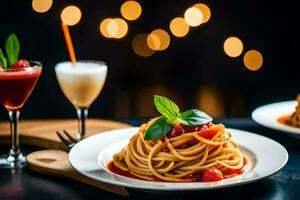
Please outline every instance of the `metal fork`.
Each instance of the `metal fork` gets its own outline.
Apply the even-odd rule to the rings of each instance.
[[[72,137],[69,133],[64,130],[63,131],[63,132],[65,136],[64,136],[58,131],[56,131],[57,136],[58,136],[65,146],[70,150],[78,141],[78,140]]]

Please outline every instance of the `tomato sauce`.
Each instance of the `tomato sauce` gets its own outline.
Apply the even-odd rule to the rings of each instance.
[[[287,116],[283,116],[277,119],[277,121],[278,123],[293,127],[294,127],[296,126],[292,126],[289,121],[290,115],[285,115]]]
[[[128,171],[124,171],[116,166],[113,162],[114,161],[110,161],[107,166],[110,171],[116,174],[127,177],[132,178],[138,179],[141,180],[145,180],[132,174]],[[203,175],[204,171],[197,174],[191,174],[183,178],[183,182],[205,182],[203,178]],[[244,173],[244,172],[243,168],[239,169],[228,169],[224,171],[220,171],[223,175],[224,178],[229,178],[240,175],[240,174]],[[157,179],[159,178],[152,176],[153,180],[156,181],[164,182],[163,180]],[[245,162],[244,165],[246,164]],[[220,180],[222,180],[221,178]]]
[[[224,178],[228,178],[236,176],[241,174],[244,173],[244,169],[242,168],[240,169],[227,169],[224,173],[223,171]]]
[[[140,178],[135,176],[128,171],[125,171],[117,167],[113,162],[114,161],[110,161],[107,166],[109,170],[110,171],[116,174],[131,178],[140,179]]]

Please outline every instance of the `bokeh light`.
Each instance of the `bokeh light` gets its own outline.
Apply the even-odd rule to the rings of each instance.
[[[200,9],[203,15],[203,19],[202,23],[206,23],[210,18],[211,16],[211,12],[208,6],[202,3],[197,3],[199,4],[195,4],[193,7]]]
[[[175,18],[171,21],[170,26],[170,30],[174,36],[179,37],[184,37],[189,31],[189,26],[184,19],[185,18],[178,17],[176,18]]]
[[[128,25],[125,20],[120,18],[115,18],[117,19],[114,19],[117,24],[118,31],[117,32],[114,36],[114,38],[118,39],[122,38],[127,34],[128,30]]]
[[[53,2],[52,0],[33,0],[32,2],[32,6],[33,10],[34,10],[39,13],[44,13],[48,11],[51,7]]]
[[[138,55],[144,57],[148,57],[154,54],[155,52],[154,50],[150,49],[148,45],[147,44],[147,39],[148,35],[146,34],[139,34],[135,36],[132,42],[132,47],[134,52]]]
[[[147,45],[153,50],[158,50],[160,49],[160,45],[161,43],[160,39],[157,35],[153,34],[149,34],[147,38]]]
[[[114,38],[118,31],[118,23],[114,20],[116,19],[110,19],[107,24],[107,27],[106,27],[108,35],[111,37],[109,38]]]
[[[104,19],[102,22],[101,20],[100,27],[100,31],[103,36],[107,38],[111,38],[111,36],[108,32],[107,28],[108,26],[109,21],[110,23],[111,18],[108,18]]]
[[[229,56],[232,57],[237,57],[242,53],[243,49],[243,44],[241,40],[239,38],[235,37],[230,37],[226,39],[223,46],[224,48],[225,53]]]
[[[65,8],[63,10],[61,14],[61,20],[66,24],[70,26],[76,25],[80,20],[82,15],[81,12],[81,11],[78,7],[71,5],[73,6],[68,6]]]
[[[261,53],[259,51],[255,50],[250,50],[245,53],[243,61],[246,68],[252,71],[255,71],[261,68],[263,63],[263,57]]]
[[[128,25],[125,20],[124,20],[120,18],[113,18],[115,19],[109,18],[105,18],[100,24],[100,31],[103,36],[107,38],[113,38],[118,39],[122,38],[127,34],[128,30]]]
[[[193,27],[199,26],[203,21],[203,15],[201,10],[195,7],[191,7],[187,9],[184,14],[184,18],[187,23],[188,24]]]
[[[125,19],[130,20],[130,21],[135,20],[141,16],[142,10],[141,6],[138,2],[134,1],[127,1],[123,3],[120,10],[121,12],[121,14]]]
[[[197,106],[200,110],[204,112],[209,113],[210,116],[219,118],[224,117],[225,113],[225,108],[224,103],[225,105],[225,99],[222,92],[221,92],[214,86],[213,85],[201,84],[197,92]]]
[[[147,43],[150,48],[154,50],[161,51],[167,49],[170,43],[170,37],[168,33],[164,30],[160,29],[156,29],[149,34],[147,39]],[[159,39],[159,43],[158,41]]]

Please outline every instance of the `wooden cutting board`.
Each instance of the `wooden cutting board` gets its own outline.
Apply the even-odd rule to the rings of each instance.
[[[74,179],[117,194],[129,196],[127,190],[123,187],[108,184],[99,182],[84,176],[79,173],[72,168],[69,163],[68,158],[67,148],[63,145],[57,136],[56,131],[66,130],[75,137],[76,133],[78,129],[77,124],[77,120],[21,120],[19,129],[20,139],[20,143],[45,148],[52,150],[43,150],[30,153],[27,157],[29,167],[34,171],[45,174],[50,175],[66,177]],[[129,124],[106,120],[94,119],[88,119],[87,124],[87,137],[88,137],[100,132],[116,129],[130,127]],[[10,135],[9,122],[0,122],[0,143],[10,143]]]
[[[61,142],[57,136],[56,131],[66,130],[75,137],[78,129],[77,119],[69,119],[67,120],[21,120],[19,129],[20,139],[20,143],[23,144],[36,146],[49,149],[67,150],[65,146]],[[130,125],[124,123],[106,120],[96,119],[88,119],[86,124],[87,128],[87,137],[88,137],[97,133],[109,130],[130,127]],[[10,143],[10,137],[9,122],[0,122],[0,143]]]
[[[71,166],[68,161],[68,153],[58,150],[40,150],[42,151],[37,151],[27,155],[27,159],[29,167],[34,171],[44,174],[48,174],[49,175],[65,177],[77,180],[78,181],[86,183],[104,190],[125,196],[129,196],[128,191],[124,187],[113,185],[108,184],[91,179],[82,175],[78,172],[74,170]]]

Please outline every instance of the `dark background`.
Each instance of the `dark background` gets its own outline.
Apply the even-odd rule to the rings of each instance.
[[[125,38],[118,40],[105,39],[99,32],[99,23],[106,17],[121,17],[119,9],[124,1],[118,0],[91,0],[87,1],[79,0],[53,0],[52,8],[48,12],[41,14],[34,11],[31,5],[31,0],[9,0],[1,1],[0,14],[0,44],[3,49],[6,37],[13,31],[17,34],[21,43],[21,57],[41,61],[44,66],[41,78],[35,90],[23,109],[22,118],[54,118],[75,117],[75,110],[61,92],[54,74],[54,67],[57,62],[69,60],[60,26],[60,13],[65,6],[73,4],[79,7],[83,13],[80,23],[70,28],[71,34],[78,59],[102,60],[108,63],[109,69],[107,80],[104,88],[100,96],[90,108],[90,116],[107,118],[148,117],[156,114],[152,101],[153,94],[165,95],[177,102],[183,110],[195,107],[203,110],[216,117],[248,117],[256,107],[264,104],[278,101],[294,99],[299,91],[300,80],[299,75],[299,13],[296,1],[289,0],[277,3],[271,0],[257,0],[195,1],[161,0],[139,1],[143,9],[142,15],[137,21],[129,22],[129,31]],[[209,22],[191,30],[185,38],[175,38],[169,31],[169,23],[174,17],[181,16],[188,7],[199,2],[204,3],[210,7],[212,15]],[[146,58],[136,55],[131,48],[132,39],[139,33],[148,33],[157,28],[162,28],[168,31],[171,37],[171,42],[168,49]],[[243,64],[243,54],[250,49],[257,49],[262,53],[264,60],[263,66],[260,70],[253,72],[246,69]],[[225,39],[230,36],[237,36],[244,42],[244,51],[242,55],[236,58],[230,58],[224,53],[223,46]],[[0,112],[0,119],[7,119],[7,112],[1,107]]]

